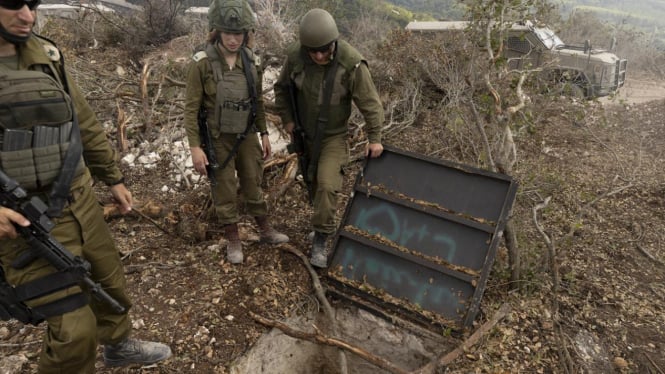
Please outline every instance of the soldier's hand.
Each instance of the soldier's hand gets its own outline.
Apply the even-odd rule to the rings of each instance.
[[[193,165],[195,169],[198,173],[202,175],[207,176],[207,171],[206,166],[208,165],[208,161],[204,151],[201,147],[190,147],[190,153],[191,151]]]
[[[13,223],[26,227],[30,225],[30,223],[24,216],[13,210],[9,209],[5,207],[0,207],[0,239],[6,239],[8,238],[15,239],[18,235]]]
[[[381,155],[383,151],[383,147],[381,143],[369,143],[366,148],[366,150],[365,157],[369,156],[371,158],[377,158]]]
[[[263,160],[266,160],[270,158],[272,153],[271,146],[269,138],[269,135],[266,134],[261,136],[262,149],[263,153]]]
[[[133,202],[132,196],[130,191],[126,187],[123,182],[110,187],[111,192],[116,203],[119,207],[121,214],[125,214],[131,211]]]

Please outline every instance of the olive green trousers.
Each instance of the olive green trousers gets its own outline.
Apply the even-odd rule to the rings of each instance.
[[[220,223],[225,225],[239,222],[238,195],[238,182],[240,187],[247,214],[255,217],[267,215],[267,207],[261,187],[263,175],[263,169],[262,148],[258,136],[254,133],[250,133],[241,143],[236,154],[230,160],[224,169],[215,169],[215,184],[212,189],[216,215]],[[222,134],[217,138],[212,140],[219,164],[223,162],[232,150],[237,138],[236,134]]]
[[[346,139],[346,134],[342,134],[324,138],[322,142],[321,147],[317,170],[316,177],[312,184],[312,191],[314,191],[313,204],[313,213],[311,221],[314,231],[320,232],[326,234],[333,234],[336,230],[336,214],[338,195],[343,185],[343,167],[348,164],[350,159],[348,143]]]
[[[116,314],[105,304],[91,298],[90,304],[59,316],[51,317],[46,320],[48,328],[44,337],[38,370],[41,374],[94,373],[97,350],[97,344],[116,344],[129,335],[131,326],[127,314]],[[68,250],[74,255],[81,256],[91,264],[91,278],[102,285],[103,289],[128,310],[132,304],[125,290],[125,279],[120,257],[104,219],[102,210],[89,184],[90,178],[87,173],[72,190],[76,200],[63,210],[62,216],[54,221],[56,225],[52,232],[53,236]],[[38,259],[23,269],[14,269],[9,264],[28,247],[23,238],[12,239],[0,240],[0,260],[9,283],[15,285],[22,284],[54,272],[54,268],[42,259]],[[67,289],[30,301],[29,306],[37,306],[82,291],[77,285]]]

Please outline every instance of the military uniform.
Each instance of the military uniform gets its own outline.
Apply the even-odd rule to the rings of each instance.
[[[214,58],[224,60],[216,45],[208,43],[204,51],[196,53],[188,69],[186,85],[185,117],[184,122],[190,147],[201,147],[197,116],[202,104],[208,114],[208,127],[211,133],[215,154],[220,163],[226,159],[237,140],[239,134],[244,132],[247,123],[241,120],[231,121],[234,123],[220,123],[224,118],[224,113],[220,114],[217,102],[217,95],[221,84],[235,85],[231,89],[240,90],[247,88],[242,61],[239,55],[232,70],[225,62],[221,63],[223,77],[216,78],[210,60]],[[262,147],[256,132],[267,133],[264,105],[262,94],[262,78],[263,74],[258,58],[248,48],[244,47],[253,64],[252,71],[255,77],[257,97],[256,102],[256,116],[252,128],[224,169],[215,170],[216,183],[213,187],[213,195],[217,217],[220,223],[225,224],[237,223],[239,219],[237,200],[237,183],[235,175],[236,171],[239,180],[248,214],[256,217],[267,216],[267,207],[261,187],[263,172]],[[225,82],[219,81],[232,74],[241,75],[236,79],[230,78]],[[234,108],[225,113],[233,114]]]
[[[314,192],[312,226],[317,233],[332,234],[336,229],[335,216],[337,201],[337,192],[342,189],[343,176],[342,167],[349,162],[349,149],[347,139],[349,117],[354,103],[364,116],[366,123],[364,128],[370,143],[381,143],[381,127],[384,121],[383,107],[373,82],[366,62],[357,50],[341,39],[337,44],[334,58],[338,65],[335,74],[327,122],[325,126],[318,164],[312,186]],[[276,105],[284,124],[294,122],[290,108],[288,91],[289,81],[293,82],[297,90],[296,103],[299,119],[307,138],[307,147],[312,148],[317,128],[317,122],[323,102],[323,85],[327,72],[334,64],[319,65],[313,62],[305,49],[298,42],[288,48],[286,61],[275,85]]]
[[[132,305],[126,292],[124,273],[119,255],[104,219],[102,210],[91,187],[92,181],[91,174],[108,185],[122,183],[122,175],[115,161],[115,154],[92,110],[71,78],[67,77],[69,92],[78,115],[83,154],[87,167],[81,167],[71,184],[69,202],[62,211],[61,216],[53,219],[56,225],[52,232],[53,236],[74,255],[81,256],[91,264],[91,279],[101,284],[105,291],[127,309]],[[90,304],[59,316],[47,318],[48,330],[45,337],[39,363],[39,373],[94,373],[97,344],[117,344],[130,334],[130,323],[127,313],[116,314],[105,304],[92,298]],[[14,285],[22,284],[54,272],[54,268],[43,259],[39,258],[23,269],[18,270],[8,265],[28,247],[24,239],[0,239],[0,257],[7,281]],[[47,41],[31,36],[28,41],[17,45],[18,59],[18,68],[53,72],[59,75],[61,60],[59,51]],[[29,306],[37,306],[81,291],[78,285],[29,302]],[[45,197],[43,191],[27,191]]]

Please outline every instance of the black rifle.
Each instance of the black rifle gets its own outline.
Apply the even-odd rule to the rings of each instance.
[[[208,164],[206,167],[207,175],[212,186],[216,184],[215,171],[219,166],[218,160],[217,160],[212,143],[212,137],[207,122],[207,111],[202,105],[199,110],[197,118],[200,140],[201,146],[207,158]]]
[[[18,270],[25,267],[37,257],[43,258],[53,266],[56,270],[73,274],[80,282],[88,288],[90,292],[97,300],[107,303],[117,314],[125,313],[125,308],[102,288],[100,284],[94,282],[90,277],[91,264],[79,256],[75,256],[53,237],[50,232],[55,225],[45,213],[49,207],[37,196],[28,199],[26,191],[15,181],[0,170],[0,205],[18,212],[30,221],[30,225],[26,227],[15,224],[16,230],[26,241],[31,248],[24,256],[20,256],[10,265]]]
[[[306,149],[306,135],[299,118],[299,113],[297,107],[297,101],[296,88],[294,82],[290,81],[288,86],[289,98],[294,125],[293,134],[290,144],[287,145],[287,149],[289,153],[294,153],[298,155],[299,168],[306,186],[310,203],[313,201],[312,181],[309,175],[309,155]]]

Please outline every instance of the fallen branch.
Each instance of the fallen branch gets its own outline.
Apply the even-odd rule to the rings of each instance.
[[[288,244],[284,244],[279,247],[299,257],[307,269],[311,277],[315,293],[323,308],[324,313],[329,320],[330,324],[330,329],[333,335],[339,336],[339,334],[336,323],[334,310],[332,308],[325,295],[325,291],[320,282],[318,275],[309,262],[309,259],[300,251],[293,246]],[[347,361],[344,352],[340,350],[340,372],[344,374],[348,373]]]
[[[132,212],[136,213],[137,214],[147,220],[156,227],[160,230],[168,235],[174,237],[178,237],[172,233],[164,228],[158,223],[154,220],[142,212],[140,209],[136,208],[132,208]]]
[[[296,176],[298,167],[297,163],[297,159],[293,158],[295,159],[290,160],[286,167],[284,172],[279,182],[278,181],[279,186],[271,195],[274,201],[278,201],[286,192],[289,188],[297,182]]]
[[[383,369],[395,374],[409,374],[408,372],[383,359],[372,354],[360,348],[343,341],[323,335],[319,332],[313,333],[306,332],[294,329],[283,323],[276,321],[267,319],[250,311],[250,316],[258,322],[264,325],[277,328],[289,336],[300,339],[312,342],[336,347],[353,353],[365,360]]]
[[[644,355],[651,364],[652,364],[659,374],[665,374],[665,373],[651,358],[646,352],[643,352]]]
[[[437,368],[447,366],[460,356],[467,350],[474,345],[507,315],[511,312],[510,304],[504,303],[495,313],[491,319],[486,322],[459,346],[455,349],[439,358],[432,361],[423,367],[412,372],[409,374],[433,374],[436,372]]]
[[[289,163],[288,162],[297,158],[297,154],[293,153],[285,157],[282,157],[274,158],[264,164],[263,168],[266,169],[271,168],[271,167],[285,163]]]
[[[0,348],[9,348],[22,347],[28,345],[38,344],[43,343],[40,339],[39,341],[31,341],[20,343],[6,343],[0,344]]]
[[[177,237],[176,235],[170,232],[164,228],[157,222],[153,219],[147,215],[140,209],[136,207],[132,207],[132,210],[129,212],[132,212],[147,220],[156,227],[163,232],[170,236]],[[119,210],[117,204],[107,204],[103,206],[103,214],[105,219],[109,219],[113,217],[121,216],[122,215]]]
[[[659,259],[654,256],[645,249],[640,244],[636,243],[636,246],[639,251],[648,258],[653,261],[657,264],[661,266],[665,266],[665,263]]]
[[[545,242],[548,249],[548,255],[551,268],[552,280],[552,294],[551,298],[554,324],[558,327],[556,330],[556,337],[558,345],[557,353],[560,361],[560,366],[565,373],[571,373],[572,363],[568,349],[563,336],[563,332],[559,323],[559,313],[558,293],[560,281],[560,277],[558,265],[556,248],[555,244],[547,234],[538,219],[538,212],[548,206],[552,196],[547,196],[542,202],[535,205],[532,210],[532,215],[535,227]]]

